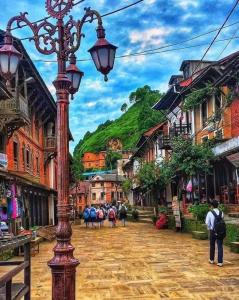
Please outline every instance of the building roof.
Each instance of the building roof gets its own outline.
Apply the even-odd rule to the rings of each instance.
[[[121,182],[125,180],[125,177],[117,174],[104,174],[100,175],[96,175],[96,176],[92,178],[91,182],[94,181],[99,181],[116,182]],[[99,178],[99,179],[96,178],[100,177]]]
[[[184,60],[181,65],[180,67],[180,71],[183,71],[185,67],[186,64],[187,66],[187,64],[192,62],[195,63],[210,63],[208,64],[214,63],[214,61],[200,60]]]
[[[218,61],[201,61],[204,63],[210,63],[210,64],[199,70],[192,76],[182,81],[177,85],[170,87],[166,93],[153,107],[153,109],[160,110],[168,110],[172,111],[179,105],[182,100],[180,93],[180,91],[184,93],[189,93],[190,89],[201,84],[205,84],[205,81],[211,81],[209,79],[213,78],[213,82],[218,84],[224,82],[229,79],[229,74],[228,70],[231,69],[239,64],[239,50]],[[182,71],[186,63],[191,62],[200,62],[200,60],[186,60],[182,62],[180,69]]]
[[[98,175],[109,174],[118,172],[115,170],[101,170],[103,171],[99,171],[85,172],[84,171],[83,176],[87,176],[91,177],[92,176]]]
[[[180,87],[178,84],[177,87],[175,86],[170,87],[168,91],[166,93],[153,107],[153,109],[160,110],[165,110],[169,109],[169,108],[173,110],[174,108],[178,106],[181,101],[181,97],[178,97],[179,93],[178,88],[180,91]],[[175,101],[176,97],[178,99]]]
[[[177,75],[173,75],[170,77],[169,84],[170,85],[174,84],[175,82],[178,83],[183,80],[183,75],[181,74]]]

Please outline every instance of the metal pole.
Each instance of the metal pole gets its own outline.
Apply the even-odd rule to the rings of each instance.
[[[71,244],[71,239],[72,231],[70,221],[69,187],[69,88],[71,83],[66,74],[66,59],[64,55],[64,38],[64,27],[63,20],[59,19],[57,23],[58,28],[59,40],[58,69],[58,75],[54,83],[56,89],[57,101],[57,150],[58,182],[57,186],[58,194],[58,203],[57,207],[58,217],[58,224],[56,232],[57,243],[53,250],[54,252],[54,257],[48,263],[48,264],[52,271],[52,300],[75,300],[75,276],[76,268],[79,262],[73,255],[74,248]]]

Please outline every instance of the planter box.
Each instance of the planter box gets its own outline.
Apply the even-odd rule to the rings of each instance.
[[[192,237],[195,239],[203,240],[207,240],[208,238],[208,234],[207,232],[199,231],[192,231]]]
[[[239,242],[231,242],[230,245],[231,252],[235,253],[239,253]]]

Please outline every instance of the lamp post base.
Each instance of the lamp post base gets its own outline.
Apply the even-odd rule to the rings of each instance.
[[[69,244],[68,249],[67,253],[65,248],[59,249],[59,247],[57,251],[61,251],[65,253],[60,255],[56,255],[53,259],[48,262],[48,266],[52,269],[52,300],[75,300],[75,280],[76,268],[79,264],[79,261],[72,256],[73,250],[74,248]],[[57,245],[54,250],[59,246]]]

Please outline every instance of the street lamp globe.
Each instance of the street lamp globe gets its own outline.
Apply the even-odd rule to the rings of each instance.
[[[76,63],[76,59],[75,55],[71,55],[70,60],[70,65],[67,67],[66,72],[67,76],[71,82],[71,87],[70,85],[69,91],[73,99],[73,94],[75,94],[79,89],[82,77],[84,76],[84,73],[77,68]]]
[[[113,68],[114,64],[116,51],[117,47],[108,42],[105,38],[105,31],[102,25],[97,28],[97,35],[98,39],[94,46],[88,50],[90,53],[95,65],[97,70],[101,72],[105,77],[105,81],[107,81],[108,80],[107,75]]]
[[[0,69],[1,73],[5,79],[10,80],[16,73],[22,55],[13,45],[9,43],[5,43],[0,49]]]

